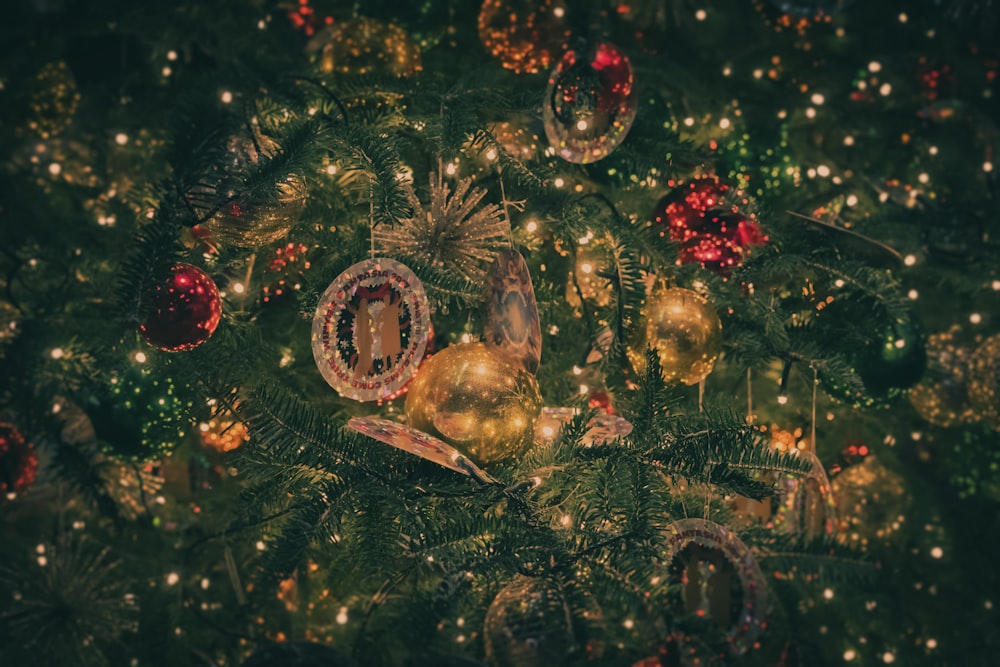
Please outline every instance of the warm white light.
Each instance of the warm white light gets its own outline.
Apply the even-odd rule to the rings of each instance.
[[[221,100],[224,104],[230,104],[233,100],[233,96],[232,92],[228,91],[223,91],[220,96]]]
[[[917,258],[911,254],[904,257],[904,264],[907,266],[912,266],[916,264]]]
[[[178,57],[178,55],[176,51],[175,50],[171,50],[166,53],[167,60],[172,61],[176,61]]]
[[[844,138],[843,142],[845,146],[853,146],[855,142],[855,140],[853,136],[847,135],[849,136],[844,137]]]
[[[587,395],[590,391],[588,386],[582,383],[579,387],[579,394],[582,395]]]
[[[821,165],[816,168],[817,174],[821,177],[828,177],[831,172],[830,168],[826,165]]]
[[[814,93],[810,98],[812,103],[816,105],[822,105],[825,101],[825,97],[820,93]]]
[[[128,141],[128,135],[124,133],[118,133],[115,137],[115,142],[119,145],[125,145]]]
[[[977,313],[972,313],[969,317],[970,323],[975,324],[979,324],[982,322],[982,318],[981,314]]]
[[[779,395],[777,399],[777,401],[780,405],[784,405],[788,403],[788,399],[789,400],[787,395]]]
[[[850,194],[846,199],[846,204],[849,206],[853,206],[857,205],[859,200],[856,195]]]
[[[857,654],[853,649],[849,649],[843,653],[843,659],[849,662],[854,660]]]
[[[49,165],[48,170],[51,175],[55,176],[61,173],[62,168],[59,163],[54,162]]]
[[[912,299],[910,300],[916,300],[919,296],[919,292],[915,289],[911,289],[908,293],[908,298]]]
[[[451,164],[448,164],[445,170],[447,175],[452,176],[456,173],[456,167],[454,163],[449,163]]]
[[[526,231],[530,233],[536,232],[538,228],[537,222],[533,221],[529,221],[525,226]]]
[[[908,20],[908,15],[904,13],[900,13],[898,18],[900,23],[906,23]],[[889,662],[888,660],[885,662]]]
[[[891,84],[887,83],[884,83],[880,86],[879,91],[882,96],[887,96],[891,94],[892,88]]]
[[[50,353],[51,358],[56,360],[61,359],[64,355],[64,351],[60,348],[53,348]]]
[[[143,351],[139,351],[135,353],[134,358],[136,362],[141,364],[147,362],[147,355]]]
[[[705,9],[698,9],[695,13],[695,18],[699,21],[704,21],[707,17],[707,13]]]
[[[727,129],[730,127],[731,123],[729,119],[728,118],[724,118],[720,120],[719,125],[721,129]]]
[[[930,178],[929,174],[925,172],[918,175],[918,181],[923,184],[925,184],[929,182]]]
[[[588,125],[587,121],[581,119],[576,123],[576,127],[578,131],[583,131],[587,129]]]
[[[723,67],[722,74],[727,77],[731,75],[732,73],[732,68],[729,66]]]
[[[247,290],[244,284],[240,282],[235,282],[232,286],[233,291],[238,294],[242,294]]]
[[[498,155],[497,151],[491,147],[486,153],[486,158],[491,161],[497,160]]]
[[[560,188],[564,186],[565,185],[565,181],[561,177],[555,179],[554,182],[555,187]]]
[[[933,156],[937,155],[939,151],[938,147],[936,146],[930,146],[928,150],[928,153]]]
[[[936,639],[931,638],[926,641],[926,645],[928,649],[932,649],[932,650],[936,648],[938,644],[936,640]]]
[[[823,593],[823,595],[824,599],[829,600],[833,599],[834,595],[834,591],[830,588],[826,588]]]
[[[984,172],[989,173],[993,171],[993,166],[992,162],[988,161],[986,161],[985,163],[984,161],[982,168]]]
[[[336,622],[341,625],[345,625],[348,621],[348,607],[341,607],[338,611],[336,618]]]
[[[939,546],[935,546],[930,550],[930,554],[932,558],[937,559],[941,559],[943,556],[943,549]]]
[[[887,664],[891,664],[895,662],[895,655],[888,651],[883,654],[882,658],[883,662]]]
[[[991,284],[991,288],[995,291],[1000,291],[1000,280],[993,280]]]
[[[882,67],[881,63],[877,61],[871,61],[868,66],[869,71],[875,73],[881,71]]]
[[[176,585],[179,581],[179,576],[177,572],[172,572],[167,575],[166,579],[166,583],[171,586]]]
[[[805,112],[806,117],[810,119],[814,119],[816,116],[816,112],[815,108],[811,107],[808,107]]]

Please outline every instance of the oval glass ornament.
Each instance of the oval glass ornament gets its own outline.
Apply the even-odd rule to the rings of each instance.
[[[549,142],[560,157],[572,163],[585,164],[603,159],[619,146],[625,138],[636,116],[637,104],[632,66],[627,56],[617,47],[608,43],[600,43],[585,51],[570,50],[565,53],[550,76],[543,107],[543,120]]]

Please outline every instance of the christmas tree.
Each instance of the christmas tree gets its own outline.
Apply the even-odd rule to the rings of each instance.
[[[156,4],[36,0],[5,7],[0,54],[0,513],[0,652],[6,665],[178,665],[986,665],[995,662],[1000,434],[1000,248],[996,243],[998,7],[992,0],[722,0],[265,1],[189,0]]]

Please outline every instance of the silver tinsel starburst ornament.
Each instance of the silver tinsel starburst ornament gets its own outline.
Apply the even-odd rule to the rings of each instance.
[[[430,173],[430,203],[426,208],[411,188],[409,195],[413,216],[392,227],[381,226],[373,231],[374,241],[387,254],[408,258],[479,283],[485,277],[485,269],[495,258],[496,248],[509,238],[510,226],[499,206],[490,202],[480,207],[487,190],[472,187],[472,178],[461,178],[455,184],[454,189],[435,172]]]

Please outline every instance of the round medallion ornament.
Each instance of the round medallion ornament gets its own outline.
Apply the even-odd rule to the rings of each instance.
[[[675,522],[667,528],[667,551],[664,559],[671,577],[679,584],[680,595],[675,604],[687,613],[708,617],[726,629],[732,653],[738,655],[746,654],[766,626],[767,594],[767,583],[755,557],[747,546],[730,530],[718,524],[702,519],[684,519]]]
[[[336,278],[321,296],[312,324],[312,347],[316,363],[325,380],[343,396],[360,401],[373,401],[387,398],[406,384],[415,372],[427,346],[430,323],[429,305],[423,285],[409,268],[394,260],[379,258],[355,263]]]

